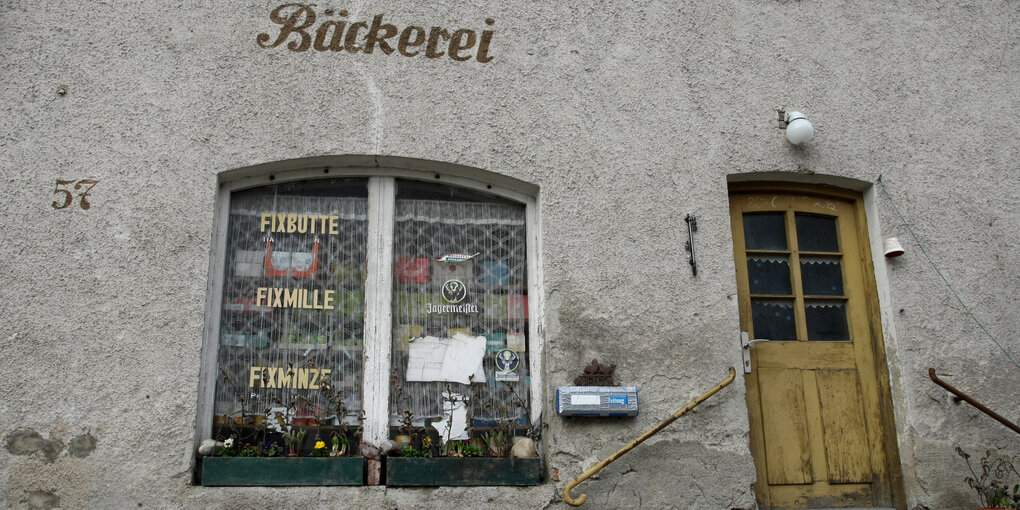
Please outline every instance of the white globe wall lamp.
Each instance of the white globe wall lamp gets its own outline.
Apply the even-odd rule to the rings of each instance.
[[[787,140],[794,145],[799,145],[811,140],[814,134],[814,128],[810,121],[808,121],[804,114],[798,111],[794,111],[786,112],[780,109],[779,112],[781,117],[782,125],[780,129],[784,129]]]

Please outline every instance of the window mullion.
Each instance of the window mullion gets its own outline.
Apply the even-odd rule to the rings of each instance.
[[[374,177],[369,179],[367,259],[367,278],[366,282],[363,397],[365,417],[362,440],[377,445],[389,437],[389,381],[391,350],[393,269],[393,245],[395,194],[396,185],[394,178]]]
[[[791,287],[794,298],[796,336],[798,341],[808,341],[806,318],[806,303],[804,297],[799,248],[799,240],[796,236],[795,210],[788,210],[785,216],[787,228],[788,247],[790,251],[789,265],[792,280]]]

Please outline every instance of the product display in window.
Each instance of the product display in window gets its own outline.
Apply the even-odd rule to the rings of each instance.
[[[398,181],[394,235],[394,298],[394,337],[390,413],[395,435],[400,427],[415,427],[449,418],[443,411],[454,407],[443,395],[456,394],[464,411],[467,434],[477,438],[494,427],[527,427],[530,398],[526,357],[527,305],[527,260],[524,206],[478,193],[457,193],[442,185]],[[421,260],[431,261],[424,273]],[[509,358],[501,361],[500,352]],[[477,375],[471,374],[480,363]]]
[[[278,443],[297,456],[322,456],[329,453],[322,438],[311,442],[303,436],[330,434],[366,449],[392,457],[507,457],[514,443],[534,432],[529,416],[531,397],[528,352],[528,259],[524,205],[478,192],[429,183],[396,180],[396,196],[381,197],[379,184],[357,179],[328,179],[277,184],[231,193],[226,239],[212,439],[238,438],[245,446],[237,455],[272,456]],[[369,203],[392,212],[392,245],[369,253],[369,232],[388,230],[388,225],[368,223]],[[389,409],[366,414],[362,391],[383,376],[390,385]],[[380,310],[379,290],[368,286],[392,276],[388,310]],[[361,443],[361,432],[377,437],[380,425],[391,427],[389,440]],[[391,347],[388,363],[363,364],[387,344]],[[537,462],[520,474],[532,483],[537,480]],[[466,472],[456,486],[475,478]],[[407,446],[397,442],[397,437],[412,438]],[[389,333],[380,321],[391,320]],[[497,463],[501,471],[517,469]]]
[[[234,257],[226,263],[220,328],[219,371],[214,412],[217,424],[257,428],[262,425],[270,410],[290,409],[287,426],[355,424],[361,411],[362,361],[365,280],[364,275],[367,226],[367,190],[365,181],[336,179],[309,183],[288,183],[232,193],[227,234],[227,253]]]

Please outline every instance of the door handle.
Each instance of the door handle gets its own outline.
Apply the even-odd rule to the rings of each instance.
[[[740,334],[741,340],[741,352],[743,360],[743,365],[744,373],[747,374],[751,373],[751,347],[756,343],[770,341],[767,339],[755,339],[753,340],[749,339],[749,333],[742,330]]]

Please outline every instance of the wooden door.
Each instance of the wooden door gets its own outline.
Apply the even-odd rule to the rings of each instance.
[[[888,387],[877,319],[871,320],[875,313],[870,258],[862,209],[854,194],[825,195],[766,191],[760,186],[731,189],[730,201],[739,294],[741,329],[755,340],[750,347],[752,372],[745,377],[751,429],[751,444],[757,472],[756,496],[763,508],[869,507],[902,505],[893,495],[898,463],[893,436]]]

